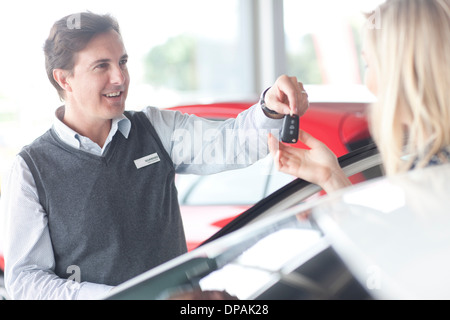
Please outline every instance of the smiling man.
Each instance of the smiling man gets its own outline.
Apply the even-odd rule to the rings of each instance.
[[[92,30],[105,28],[105,31],[94,35],[82,50],[78,51],[73,57],[74,65],[70,69],[55,68],[51,60],[47,58],[47,71],[50,78],[60,92],[60,96],[66,101],[64,119],[65,124],[83,136],[88,137],[102,148],[110,131],[111,120],[119,117],[124,113],[130,78],[127,68],[128,57],[120,35],[118,26],[111,20],[111,26],[105,21],[104,26],[92,24]],[[46,46],[47,52],[51,52],[52,43],[48,40]],[[83,43],[80,38],[80,45]]]
[[[230,131],[251,132],[280,129],[282,115],[292,112],[302,115],[308,107],[307,95],[295,77],[281,76],[264,95],[265,110],[259,102],[235,118],[221,123],[175,112],[150,107],[138,112],[124,110],[130,79],[127,67],[128,56],[116,21],[108,15],[81,13],[75,28],[70,22],[74,15],[63,18],[55,23],[45,44],[46,68],[49,79],[65,104],[56,110],[54,125],[44,134],[22,150],[16,158],[2,194],[6,221],[5,249],[5,282],[9,295],[15,299],[93,299],[101,297],[115,286],[187,251],[174,179],[176,173],[196,173],[207,174],[243,167],[241,163],[219,159],[214,163],[201,161],[202,150],[211,146],[206,143],[185,139],[182,143],[189,144],[195,152],[178,153],[173,135],[178,128],[201,140],[198,128],[224,134]],[[208,144],[214,144],[225,150],[222,157],[228,157],[224,139],[212,139]],[[249,151],[245,142],[238,146],[238,155]],[[268,139],[265,133],[257,143],[266,144]],[[253,156],[245,166],[259,159]]]

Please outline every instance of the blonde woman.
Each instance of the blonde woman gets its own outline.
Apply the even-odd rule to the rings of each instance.
[[[376,9],[381,20],[380,28],[365,28],[362,56],[366,63],[365,85],[377,96],[377,102],[371,107],[369,120],[372,134],[381,154],[387,175],[432,165],[450,162],[450,0],[388,0]],[[297,149],[279,143],[273,136],[269,136],[269,144],[277,166],[280,171],[297,176],[320,186],[327,192],[347,186],[351,184],[341,169],[335,156],[324,144],[302,130],[299,137],[311,150]]]

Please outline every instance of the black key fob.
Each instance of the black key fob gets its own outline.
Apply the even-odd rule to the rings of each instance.
[[[299,129],[299,116],[295,114],[293,115],[285,115],[284,119],[283,120],[283,124],[281,134],[281,141],[287,143],[295,143],[298,141]]]

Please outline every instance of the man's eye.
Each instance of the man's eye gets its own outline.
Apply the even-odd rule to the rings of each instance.
[[[106,63],[103,63],[98,65],[97,64],[96,68],[101,69],[103,69],[107,67],[107,64]]]
[[[120,61],[120,65],[126,65],[128,61],[127,59],[124,59]]]

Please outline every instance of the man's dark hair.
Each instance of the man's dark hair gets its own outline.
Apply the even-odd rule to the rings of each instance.
[[[76,53],[84,49],[88,43],[95,35],[114,30],[120,34],[118,22],[111,15],[100,15],[89,12],[83,12],[67,16],[55,22],[45,43],[44,47],[45,59],[45,63],[47,75],[50,81],[56,89],[61,99],[64,99],[64,91],[54,79],[53,74],[53,69],[61,69],[73,72],[74,64],[74,57]]]

